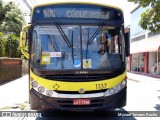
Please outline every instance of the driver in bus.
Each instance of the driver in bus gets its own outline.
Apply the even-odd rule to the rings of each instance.
[[[108,39],[107,41],[108,38],[105,32],[102,32],[102,34],[99,39],[101,47],[100,48],[98,52],[99,53],[103,55],[105,52],[109,53],[109,52]]]

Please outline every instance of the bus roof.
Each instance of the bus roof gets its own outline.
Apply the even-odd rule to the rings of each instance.
[[[33,7],[32,12],[33,15],[33,11],[38,7],[43,6],[53,5],[60,4],[84,4],[97,5],[101,6],[108,7],[120,10],[123,14],[123,10],[121,8],[114,6],[106,4],[104,4],[96,2],[80,2],[76,1],[78,2],[72,2],[74,1],[70,2],[72,1],[68,2],[70,1],[66,2],[53,2],[49,3],[39,4]]]

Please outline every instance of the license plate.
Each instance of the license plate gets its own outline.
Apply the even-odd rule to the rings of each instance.
[[[73,101],[73,105],[90,105],[90,99],[74,99]]]

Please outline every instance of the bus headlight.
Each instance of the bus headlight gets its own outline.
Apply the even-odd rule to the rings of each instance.
[[[122,82],[122,86],[125,86],[126,84],[126,80],[123,80]]]
[[[38,90],[41,94],[42,93],[45,91],[45,88],[41,86],[38,88]]]
[[[30,84],[33,88],[33,89],[42,94],[48,96],[52,97],[53,95],[57,95],[58,96],[56,92],[52,90],[47,89],[43,86],[39,84],[38,83],[36,80],[32,79]]]
[[[112,94],[116,93],[115,92],[114,89],[110,88],[112,89],[109,89],[109,93]]]
[[[53,95],[53,91],[51,90],[47,90],[46,93],[46,95],[51,96]]]
[[[34,88],[38,87],[38,83],[35,81],[34,81],[31,83],[32,87],[36,87]]]
[[[118,84],[116,87],[117,91],[120,91],[121,89],[121,84]]]
[[[127,82],[125,77],[124,80],[114,87],[109,89],[104,92],[104,96],[109,96],[117,93],[123,89],[126,85]]]

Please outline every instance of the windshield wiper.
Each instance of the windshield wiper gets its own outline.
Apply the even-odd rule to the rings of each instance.
[[[56,24],[57,29],[58,29],[62,36],[64,40],[69,48],[71,47],[71,44],[63,30],[59,24]]]
[[[88,48],[89,36],[89,32],[88,30],[87,39],[87,45],[86,56],[86,60],[88,56]]]
[[[71,44],[63,30],[60,25],[56,22],[55,23],[55,24],[57,28],[61,34],[64,40],[69,48],[71,47]],[[47,11],[49,10],[47,8],[43,8]],[[52,17],[51,17],[51,18],[55,19]]]
[[[74,56],[73,43],[73,30],[71,35],[72,47],[71,45],[72,49],[72,55],[73,65],[74,63]]]
[[[90,43],[91,45],[91,43],[93,40],[103,27],[104,25],[103,23],[102,25],[98,27],[98,28],[92,36],[87,43],[87,47]]]
[[[88,36],[87,47],[86,54],[86,58],[87,60],[88,52],[88,45],[90,45],[93,40],[97,35],[100,31],[104,25],[103,23],[102,25],[98,27],[98,28],[89,40],[89,30],[88,32]]]

